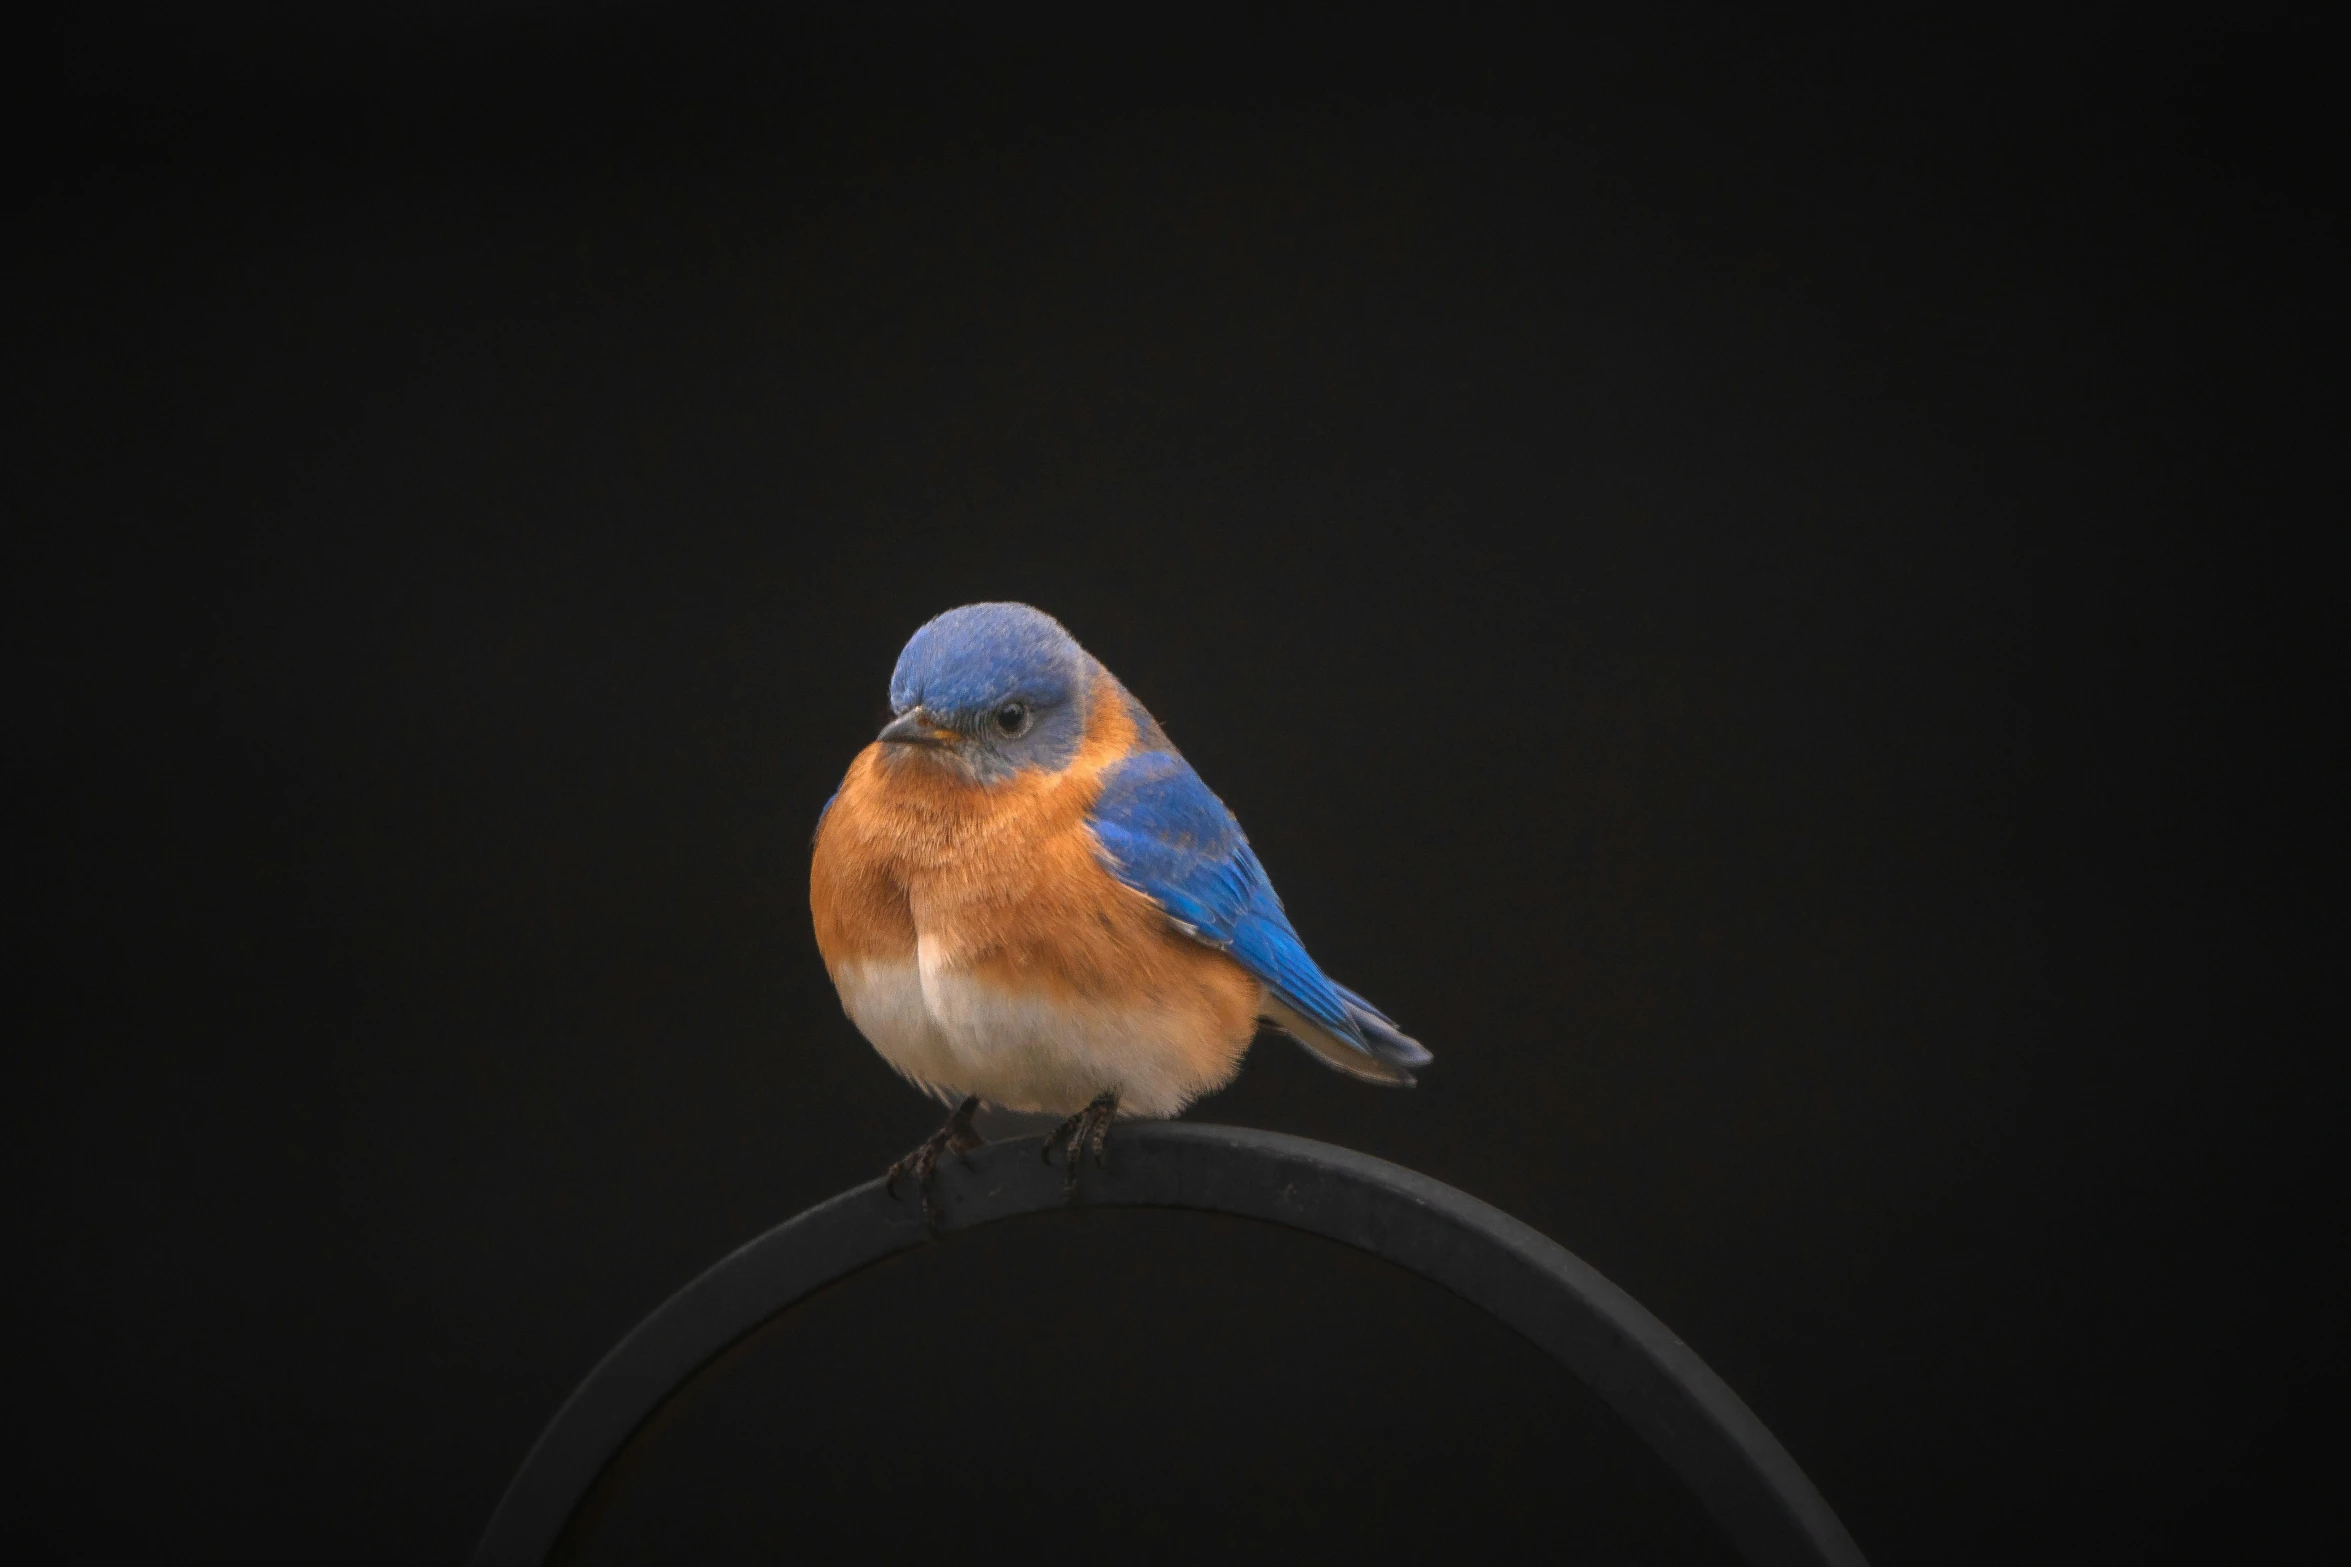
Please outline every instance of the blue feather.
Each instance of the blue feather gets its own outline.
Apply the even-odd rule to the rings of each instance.
[[[1319,1025],[1349,1047],[1399,1068],[1427,1064],[1430,1055],[1363,998],[1331,981],[1309,956],[1236,820],[1179,754],[1155,749],[1133,753],[1108,770],[1090,819],[1108,867],[1120,881],[1151,898],[1194,938],[1227,951],[1292,1010]]]

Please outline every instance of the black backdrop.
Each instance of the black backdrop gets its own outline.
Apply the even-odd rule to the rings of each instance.
[[[2316,166],[2337,35],[2261,7],[1807,31],[1690,10],[1611,30],[1159,16],[1159,36],[963,26],[917,12],[829,32],[682,7],[512,5],[314,18],[79,8],[27,46],[11,201],[8,540],[17,1029],[6,1100],[16,1432],[5,1525],[15,1559],[153,1558],[183,1539],[276,1543],[339,1562],[455,1559],[564,1390],[671,1287],[768,1223],[875,1172],[934,1123],[841,1017],[807,935],[804,849],[816,809],[875,722],[896,647],[929,614],[987,596],[1049,608],[1138,692],[1245,823],[1315,952],[1436,1050],[1419,1092],[1376,1093],[1270,1042],[1200,1115],[1338,1140],[1451,1180],[1560,1238],[1660,1313],[1755,1405],[1879,1561],[2202,1559],[2344,1528],[2332,1429],[2344,1393],[2342,1212],[2324,1195],[2340,1084],[2311,990],[2331,796],[2304,744],[2340,718],[2303,680],[2332,623],[2324,578],[2295,555],[2340,449],[2340,210]],[[993,1519],[1048,1552],[1185,1527],[1367,1556],[1558,1495],[1523,1367],[1467,1326],[1353,1268],[1196,1233],[1080,1225],[877,1289],[835,1351],[823,1461],[904,1523],[954,1484],[941,1450],[1041,1443],[1071,1481]],[[1382,1511],[1266,1480],[1281,1454],[1366,1442],[1419,1478]],[[1320,1320],[1361,1353],[1271,1355]],[[1178,1469],[1215,1492],[1195,1518],[1151,1486]]]

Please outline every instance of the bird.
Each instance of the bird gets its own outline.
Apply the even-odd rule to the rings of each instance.
[[[1433,1056],[1369,1000],[1328,977],[1307,952],[1246,835],[1140,702],[1052,616],[1025,604],[987,601],[950,609],[919,628],[901,651],[887,687],[892,719],[856,757],[819,815],[811,854],[810,905],[817,945],[846,1014],[880,1056],[909,1082],[952,1108],[944,1126],[888,1170],[887,1189],[912,1176],[934,1230],[932,1186],[939,1161],[984,1146],[972,1118],[982,1105],[1065,1117],[1044,1143],[1046,1162],[1062,1149],[1070,1196],[1085,1154],[1103,1167],[1115,1120],[1168,1118],[1234,1079],[1261,1025],[1290,1036],[1328,1067],[1373,1085],[1408,1087]]]

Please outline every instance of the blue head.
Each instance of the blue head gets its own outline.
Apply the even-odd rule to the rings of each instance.
[[[1028,768],[1058,772],[1075,756],[1083,737],[1097,663],[1051,616],[1019,603],[981,603],[950,610],[920,628],[901,653],[890,683],[890,707],[899,715],[879,736],[894,753],[925,755],[988,783]]]

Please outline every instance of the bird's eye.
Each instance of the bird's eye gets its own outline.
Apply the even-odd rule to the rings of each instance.
[[[994,721],[1001,733],[1009,738],[1018,736],[1026,730],[1030,721],[1030,711],[1025,704],[1016,702],[1004,705],[995,712]]]

